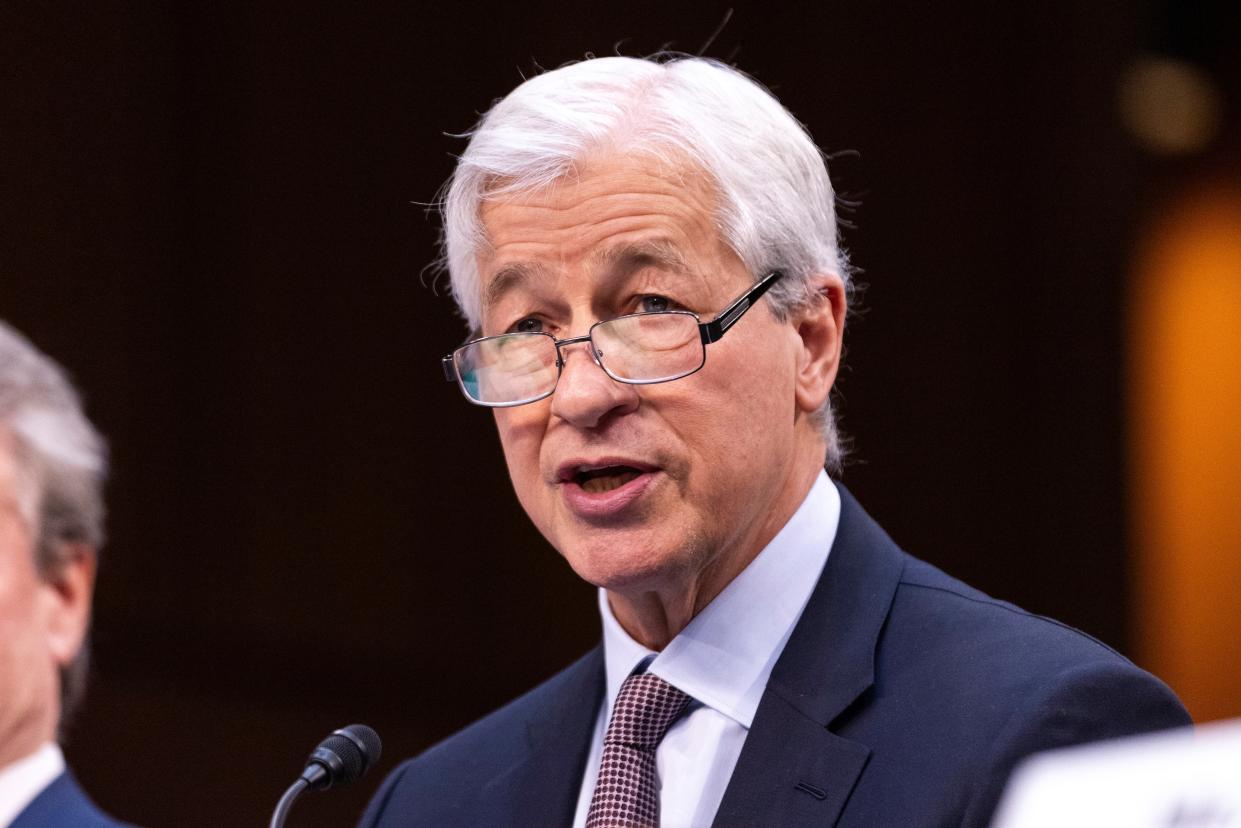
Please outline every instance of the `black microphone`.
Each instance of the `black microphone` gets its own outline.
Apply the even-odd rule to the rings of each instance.
[[[299,779],[288,788],[277,805],[270,823],[270,828],[281,828],[296,798],[308,788],[318,790],[350,784],[361,776],[381,755],[381,742],[377,733],[367,725],[355,724],[334,731],[313,750]]]

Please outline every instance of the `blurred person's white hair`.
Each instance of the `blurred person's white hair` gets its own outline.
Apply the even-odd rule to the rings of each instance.
[[[107,470],[106,443],[83,413],[79,398],[61,368],[12,328],[0,320],[0,427],[11,436],[14,448],[18,509],[34,540],[34,558],[42,579],[53,582],[80,543],[97,550],[105,540],[103,486]],[[84,644],[75,661],[61,670],[62,723],[84,690],[89,648]]]
[[[489,245],[480,217],[483,201],[546,188],[572,172],[590,156],[605,153],[643,154],[667,163],[671,175],[690,169],[705,173],[718,190],[720,204],[716,221],[722,236],[755,277],[777,269],[786,274],[767,296],[780,319],[795,308],[819,300],[809,281],[814,274],[836,274],[850,287],[848,262],[839,244],[834,193],[823,156],[802,125],[764,88],[742,72],[714,60],[666,54],[649,59],[614,57],[589,59],[532,77],[498,102],[478,122],[448,184],[443,202],[442,260],[450,274],[454,298],[472,331],[481,331],[482,294],[476,256]],[[843,452],[829,398],[817,416],[828,444],[827,465],[838,472]]]

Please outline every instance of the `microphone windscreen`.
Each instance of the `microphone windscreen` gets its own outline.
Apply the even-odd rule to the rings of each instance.
[[[361,724],[353,724],[335,731],[352,739],[357,745],[363,755],[363,765],[360,773],[364,773],[370,764],[377,762],[380,757],[382,748],[381,741],[376,731],[368,726]]]
[[[367,764],[362,752],[354,741],[337,731],[322,741],[312,752],[308,760],[308,769],[317,764],[328,774],[318,783],[318,787],[340,786],[353,782],[360,776]]]
[[[319,789],[350,784],[362,775],[379,756],[381,751],[380,739],[374,730],[364,725],[355,724],[336,730],[319,744],[310,754],[303,777],[312,788]]]

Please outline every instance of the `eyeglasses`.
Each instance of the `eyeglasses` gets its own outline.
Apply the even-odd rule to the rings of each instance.
[[[565,363],[562,347],[588,341],[591,358],[612,379],[626,384],[642,385],[669,382],[695,373],[705,365],[706,345],[719,340],[769,288],[784,275],[779,270],[766,275],[710,322],[701,322],[697,314],[686,311],[667,311],[630,314],[593,324],[585,336],[558,339],[546,332],[524,332],[485,337],[471,341],[441,359],[446,380],[458,383],[469,402],[490,407],[512,407],[542,400],[553,393]]]

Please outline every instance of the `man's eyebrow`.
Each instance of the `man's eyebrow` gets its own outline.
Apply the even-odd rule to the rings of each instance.
[[[647,266],[652,265],[678,273],[685,273],[690,270],[677,246],[671,242],[663,239],[652,239],[636,242],[627,243],[602,251],[596,258],[609,265],[614,272],[626,274]]]
[[[612,248],[606,248],[592,256],[595,265],[602,263],[617,276],[627,275],[643,267],[652,265],[677,273],[687,273],[689,268],[677,246],[670,241],[662,239],[652,239],[636,242],[625,243]],[[503,266],[492,276],[484,291],[483,301],[485,308],[494,306],[507,295],[544,272],[537,263],[525,262],[513,262]]]
[[[491,307],[498,303],[504,296],[517,288],[541,272],[541,268],[537,265],[524,262],[514,262],[501,267],[490,280],[484,292],[484,307]]]

